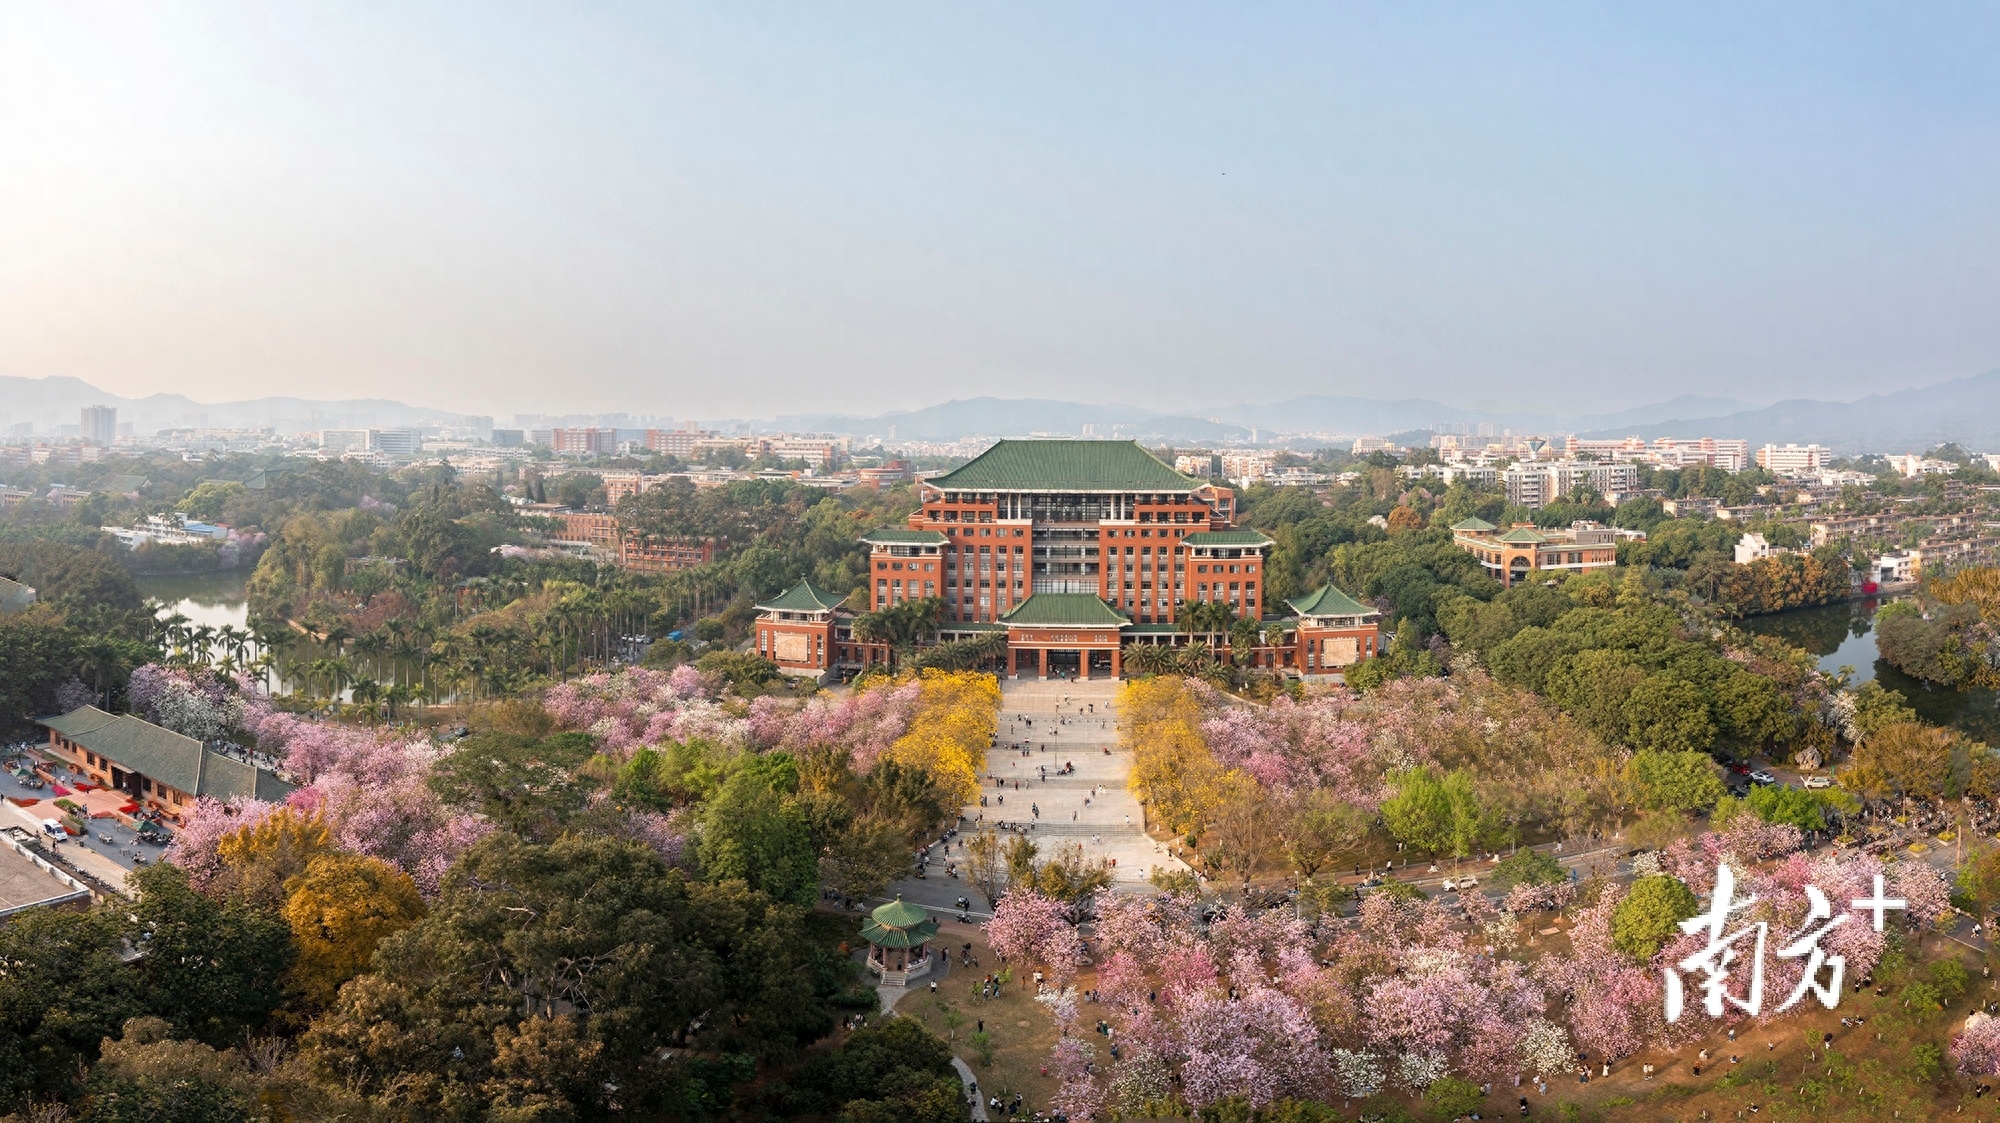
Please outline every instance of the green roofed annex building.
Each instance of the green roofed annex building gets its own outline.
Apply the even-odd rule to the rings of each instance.
[[[200,741],[128,715],[114,715],[88,705],[60,716],[42,719],[39,723],[49,730],[49,754],[89,776],[93,783],[125,793],[132,802],[173,822],[192,809],[197,798],[208,797],[224,802],[237,797],[279,803],[297,787],[273,772],[232,755],[210,749]]]
[[[877,529],[861,536],[870,549],[866,602],[876,613],[933,597],[943,605],[937,639],[949,642],[1005,632],[1005,673],[1118,677],[1125,646],[1223,642],[1217,633],[1190,634],[1179,625],[1191,604],[1223,605],[1229,616],[1261,623],[1259,643],[1240,658],[1250,665],[1302,674],[1330,674],[1379,650],[1378,614],[1330,587],[1286,604],[1273,615],[1263,571],[1272,540],[1256,530],[1236,528],[1234,491],[1183,475],[1133,441],[1002,440],[968,464],[919,484],[921,505],[904,526]],[[896,659],[887,644],[857,642],[850,629],[853,613],[834,604],[838,598],[803,582],[759,609],[757,650],[789,673],[832,676]]]

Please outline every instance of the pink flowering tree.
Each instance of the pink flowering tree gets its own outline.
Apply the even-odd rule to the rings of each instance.
[[[1965,1020],[1962,1030],[1951,1039],[1950,1051],[1957,1064],[1958,1071],[1966,1075],[1978,1077],[2000,1075],[2000,1020],[1981,1012],[1974,1012]]]
[[[1004,894],[996,907],[994,917],[984,926],[989,946],[1004,958],[1037,963],[1044,967],[1059,989],[1074,975],[1084,958],[1083,942],[1075,927],[1068,921],[1068,905],[1063,901],[1034,892],[1016,889]]]
[[[1087,1120],[1097,1115],[1106,1102],[1106,1091],[1095,1077],[1093,1069],[1097,1049],[1090,1043],[1074,1036],[1062,1036],[1051,1049],[1048,1072],[1059,1083],[1051,1105],[1072,1120]]]
[[[697,739],[723,744],[741,744],[748,739],[751,722],[730,712],[717,698],[717,685],[694,668],[685,665],[667,673],[636,667],[580,677],[550,689],[544,699],[544,706],[562,729],[591,732],[605,749],[615,754],[626,754],[640,746]]]
[[[134,712],[146,720],[173,731],[205,742],[221,739],[244,725],[246,714],[244,701],[216,674],[208,670],[171,668],[149,663],[134,670],[128,685],[127,698]]]
[[[207,796],[196,800],[191,810],[183,814],[181,825],[165,854],[165,860],[179,866],[188,873],[191,886],[198,891],[205,889],[223,869],[217,846],[223,836],[241,828],[254,825],[276,810],[279,805],[240,798],[223,803]]]

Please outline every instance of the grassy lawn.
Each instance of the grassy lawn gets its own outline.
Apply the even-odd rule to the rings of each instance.
[[[941,925],[941,941],[952,950],[954,964],[932,993],[928,977],[905,993],[895,1007],[897,1014],[914,1018],[951,1043],[955,1053],[972,1067],[984,1098],[999,1094],[1010,1100],[1016,1091],[1023,1095],[1023,1117],[1036,1108],[1046,1109],[1057,1082],[1040,1074],[1042,1065],[1056,1038],[1045,1006],[1035,1001],[1032,971],[1025,980],[1016,974],[993,999],[980,996],[979,985],[986,976],[1001,967],[976,926],[947,922]],[[972,1038],[982,1021],[990,1041],[993,1061],[985,1064]],[[958,950],[970,941],[978,966],[960,966]]]

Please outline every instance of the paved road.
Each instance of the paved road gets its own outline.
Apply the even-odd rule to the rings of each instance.
[[[984,1095],[978,1089],[976,1078],[968,1064],[963,1060],[955,1056],[950,1061],[958,1074],[971,1105],[971,1118],[977,1123],[987,1123],[989,1117]]]
[[[1132,755],[1118,746],[1119,732],[1112,704],[1119,688],[1116,682],[1039,681],[1002,680],[1001,720],[979,799],[964,807],[961,834],[947,847],[933,847],[923,878],[906,878],[894,884],[887,893],[938,911],[955,914],[958,895],[972,900],[972,916],[990,915],[990,907],[962,876],[963,843],[981,828],[1005,826],[1023,830],[1049,857],[1057,846],[1079,845],[1087,856],[1114,859],[1115,885],[1123,891],[1144,891],[1152,869],[1164,864],[1181,870],[1187,867],[1143,832],[1143,810],[1127,788]],[[961,877],[950,877],[947,866],[960,869]]]

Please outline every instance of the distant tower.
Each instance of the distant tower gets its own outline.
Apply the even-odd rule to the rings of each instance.
[[[80,430],[82,438],[86,443],[109,447],[115,442],[117,431],[117,411],[115,407],[101,405],[82,408]]]

